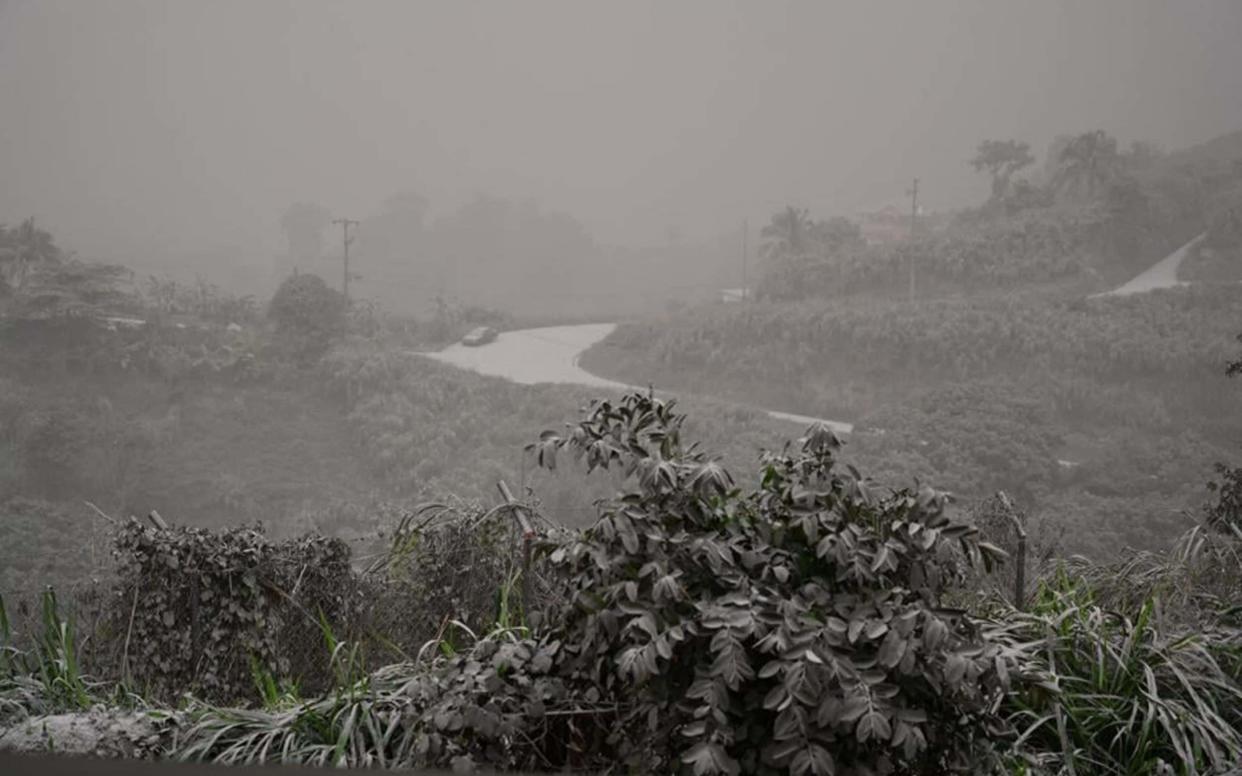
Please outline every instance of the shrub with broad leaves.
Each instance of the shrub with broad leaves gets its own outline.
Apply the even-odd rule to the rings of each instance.
[[[585,458],[589,469],[621,466],[636,487],[604,504],[594,527],[550,549],[550,571],[563,585],[566,601],[543,622],[544,637],[561,643],[555,670],[572,685],[594,687],[618,709],[609,741],[622,761],[652,772],[674,772],[684,765],[695,773],[908,773],[979,772],[993,755],[994,743],[1008,732],[998,709],[1010,683],[1013,653],[989,639],[967,612],[945,606],[943,596],[965,580],[973,562],[991,563],[1004,553],[978,539],[976,529],[945,516],[946,495],[930,490],[876,495],[856,470],[836,468],[840,440],[826,427],[813,426],[795,449],[763,454],[761,486],[753,493],[742,493],[724,468],[681,438],[682,421],[671,403],[631,394],[618,403],[596,402],[566,435],[547,431],[532,448],[542,466],[553,467],[563,450]]]

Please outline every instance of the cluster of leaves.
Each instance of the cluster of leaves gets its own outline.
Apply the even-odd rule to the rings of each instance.
[[[561,642],[559,672],[598,689],[606,700],[627,705],[611,740],[620,757],[650,770],[672,771],[680,760],[698,774],[750,772],[834,773],[977,769],[1004,730],[997,708],[1010,683],[1010,655],[984,637],[966,612],[945,607],[942,597],[965,579],[972,562],[996,560],[1000,550],[979,541],[974,528],[946,517],[944,496],[930,490],[877,497],[854,471],[837,471],[834,461],[841,444],[827,428],[813,426],[796,450],[764,454],[761,487],[743,495],[724,468],[681,440],[682,419],[668,403],[631,394],[616,404],[598,401],[566,436],[548,431],[532,449],[544,465],[554,466],[557,452],[568,449],[585,458],[588,468],[619,466],[634,479],[635,488],[603,505],[597,525],[551,551],[550,572],[564,583],[567,602],[548,618],[547,633]]]
[[[122,677],[148,689],[154,697],[176,697],[186,691],[228,700],[244,697],[252,690],[252,661],[286,677],[315,667],[290,664],[290,646],[305,642],[318,630],[317,611],[336,620],[353,604],[348,548],[342,541],[314,536],[279,543],[271,541],[258,529],[238,528],[218,533],[192,528],[157,529],[131,521],[117,528],[115,544],[119,575],[114,602],[114,615],[121,652],[118,656]]]

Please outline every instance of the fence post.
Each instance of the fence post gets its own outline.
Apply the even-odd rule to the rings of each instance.
[[[502,480],[497,483],[497,487],[515,519],[522,537],[522,556],[521,589],[522,609],[524,613],[528,613],[531,601],[529,573],[531,562],[531,547],[535,532],[525,512],[525,508],[515,499],[506,483]]]
[[[1011,500],[1004,491],[998,491],[998,497],[1004,509],[1005,514],[1012,522],[1016,533],[1017,541],[1013,598],[1013,606],[1019,611],[1023,611],[1025,603],[1025,572],[1027,535],[1022,521],[1016,508]]]

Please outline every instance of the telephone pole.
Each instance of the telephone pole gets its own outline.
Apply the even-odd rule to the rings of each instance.
[[[918,206],[918,188],[919,182],[918,178],[914,178],[912,188],[906,192],[912,199],[908,257],[909,263],[909,300],[913,302],[915,295],[915,280],[914,239],[917,220]]]
[[[348,308],[349,302],[349,285],[350,281],[349,256],[349,247],[354,238],[350,235],[350,226],[359,226],[359,221],[346,218],[332,220],[332,224],[341,224],[343,232],[343,259],[344,263],[343,282],[343,286],[342,290],[346,308]]]
[[[743,302],[747,300],[747,273],[748,251],[748,220],[744,218],[742,226],[742,283],[741,298]]]

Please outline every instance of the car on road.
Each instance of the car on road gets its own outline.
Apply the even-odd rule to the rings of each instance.
[[[473,329],[463,337],[462,344],[468,346],[481,346],[489,343],[495,340],[499,334],[493,327],[484,326]]]

